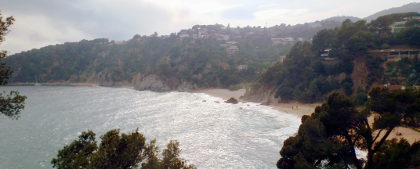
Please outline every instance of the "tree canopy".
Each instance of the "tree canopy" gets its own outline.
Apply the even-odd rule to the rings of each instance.
[[[18,91],[11,91],[8,93],[4,92],[0,93],[0,114],[4,115],[11,118],[16,119],[18,118],[21,111],[24,107],[24,103],[26,98],[25,96],[20,95]],[[12,73],[11,69],[6,64],[5,59],[7,55],[7,51],[0,51],[0,86],[5,85],[7,84]],[[9,28],[13,23],[15,21],[13,17],[9,17],[3,18],[3,16],[0,12],[0,45],[5,39],[5,35],[9,32]]]
[[[185,160],[179,157],[180,153],[179,144],[177,141],[170,141],[167,146],[167,147],[162,153],[162,158],[160,158],[158,148],[154,139],[147,144],[145,137],[137,130],[128,134],[122,133],[121,135],[119,130],[115,129],[107,132],[101,138],[101,142],[98,147],[95,137],[95,133],[91,131],[82,132],[78,139],[67,145],[63,149],[59,150],[57,155],[51,162],[54,168],[65,169],[83,168],[90,169],[95,169],[99,168],[106,169],[127,169],[131,168],[154,169],[193,169],[195,166],[187,164]]]
[[[382,17],[370,23],[362,20],[354,22],[347,20],[342,23],[341,27],[333,29],[324,29],[315,34],[311,42],[299,42],[294,45],[283,61],[276,64],[266,70],[259,79],[259,84],[257,87],[263,86],[275,89],[275,97],[285,102],[292,100],[303,102],[316,102],[324,100],[327,96],[333,92],[341,92],[345,93],[349,96],[368,91],[373,83],[385,84],[388,83],[406,85],[408,86],[420,84],[420,76],[417,75],[420,70],[418,58],[410,59],[406,58],[401,61],[389,63],[389,66],[383,66],[387,62],[386,58],[376,56],[371,53],[371,50],[379,50],[389,48],[390,46],[420,48],[419,44],[420,28],[415,26],[408,27],[400,32],[396,32],[392,33],[389,27],[391,23],[401,20],[405,17],[418,16],[420,14],[414,13],[408,13],[404,14],[396,14]]]
[[[384,88],[375,88],[369,94],[370,97],[363,110],[358,110],[351,99],[342,94],[334,93],[329,96],[326,102],[316,108],[314,113],[310,116],[303,116],[297,135],[291,137],[286,140],[280,152],[281,158],[277,163],[277,167],[282,169],[301,168],[364,168],[368,169],[377,168],[398,168],[419,167],[420,165],[418,157],[420,141],[410,145],[405,139],[397,140],[386,140],[394,128],[398,126],[418,127],[419,121],[420,89],[414,89],[391,91]],[[356,157],[356,148],[368,151],[366,159]],[[368,117],[375,114],[373,125],[368,123]]]
[[[79,42],[69,42],[57,45],[52,45],[12,55],[7,60],[8,65],[12,67],[15,73],[10,80],[14,83],[92,83],[107,86],[115,86],[126,85],[135,86],[144,79],[152,76],[155,81],[159,80],[171,90],[176,90],[186,84],[190,86],[200,88],[215,87],[232,88],[247,83],[253,83],[267,67],[272,65],[289,51],[294,42],[309,39],[318,31],[327,28],[333,28],[339,26],[343,20],[352,17],[336,17],[310,23],[294,25],[283,24],[270,27],[239,27],[233,28],[229,26],[225,27],[219,24],[211,25],[196,25],[189,29],[181,30],[180,32],[161,36],[154,34],[148,36],[142,35],[136,35],[126,41],[117,42],[106,39],[83,40]]]

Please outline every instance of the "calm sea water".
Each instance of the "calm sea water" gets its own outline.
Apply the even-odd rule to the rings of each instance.
[[[149,139],[155,138],[162,150],[169,140],[177,139],[180,143],[182,151],[181,156],[200,168],[275,168],[276,161],[280,158],[279,152],[285,139],[297,132],[300,121],[297,117],[271,109],[272,108],[252,103],[240,103],[235,105],[224,103],[222,99],[203,94],[196,94],[180,92],[160,93],[119,88],[87,87],[1,87],[0,90],[18,90],[29,98],[19,120],[12,120],[0,115],[0,169],[51,168],[50,162],[60,148],[72,141],[83,131],[90,129],[96,132],[98,136],[111,129],[118,128],[125,132],[133,131],[138,128]]]

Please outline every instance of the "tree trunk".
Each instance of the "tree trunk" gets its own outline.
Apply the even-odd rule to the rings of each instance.
[[[352,159],[353,163],[356,167],[358,169],[362,169],[362,167],[358,159],[357,158],[355,151],[354,145],[352,140],[350,136],[347,135],[346,137],[347,141],[351,147]]]
[[[372,169],[373,165],[373,155],[374,153],[372,149],[370,147],[368,150],[367,158],[367,162],[365,168],[366,169]]]
[[[376,144],[373,142],[368,148],[367,163],[365,167],[365,169],[372,169],[374,167],[373,156],[376,151],[381,147],[386,140],[386,139],[390,134],[394,128],[395,127],[390,127],[392,128],[388,129],[384,136],[382,137],[380,141]]]

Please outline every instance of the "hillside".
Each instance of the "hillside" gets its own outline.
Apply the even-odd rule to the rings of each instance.
[[[420,76],[416,73],[420,71],[420,63],[418,59],[420,47],[420,14],[416,13],[405,13],[383,16],[373,21],[369,24],[362,20],[355,22],[348,20],[344,22],[340,28],[336,29],[326,29],[318,32],[313,38],[313,42],[299,42],[294,45],[286,57],[283,62],[279,62],[267,70],[259,79],[259,83],[247,94],[248,99],[265,99],[269,101],[272,96],[282,102],[297,101],[310,103],[323,100],[330,93],[334,91],[339,91],[357,98],[363,101],[363,97],[366,97],[366,93],[372,86],[386,84],[411,86],[420,84]],[[395,23],[399,23],[398,29],[394,27]]]
[[[136,35],[130,40],[119,42],[111,41],[107,39],[83,40],[82,41],[49,46],[12,55],[6,59],[8,64],[14,71],[11,83],[92,83],[107,86],[114,86],[125,85],[134,86],[140,90],[166,91],[171,90],[186,90],[196,88],[222,87],[227,88],[254,81],[265,68],[271,65],[284,56],[295,42],[305,40],[311,37],[319,30],[337,27],[346,17],[340,17],[334,19],[330,19],[291,26],[283,24],[268,28],[254,27],[233,28],[221,25],[196,25],[190,29],[182,30],[175,34],[160,36],[156,34],[149,36]]]
[[[413,2],[415,3],[410,3],[402,6],[400,7],[396,7],[380,11],[376,13],[364,18],[364,20],[371,21],[376,19],[380,17],[381,16],[393,14],[398,13],[402,13],[415,12],[420,13],[420,2]]]

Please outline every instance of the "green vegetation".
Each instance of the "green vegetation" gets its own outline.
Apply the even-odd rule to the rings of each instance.
[[[272,46],[271,40],[266,38],[262,41],[249,39],[238,44],[239,52],[231,56],[226,52],[225,48],[221,46],[224,42],[213,39],[189,39],[179,40],[175,35],[167,38],[136,36],[132,39],[122,44],[111,42],[106,39],[98,39],[90,41],[85,40],[75,43],[66,43],[62,45],[50,46],[40,49],[14,55],[8,59],[8,64],[12,66],[16,73],[12,82],[81,82],[98,83],[104,85],[135,84],[136,77],[144,78],[149,75],[154,75],[176,87],[184,82],[188,82],[201,87],[227,87],[244,82],[252,81],[257,77],[257,73],[287,52],[288,46],[280,45]],[[247,69],[238,69],[238,65],[246,65]],[[255,43],[260,43],[256,47]]]
[[[135,86],[151,75],[171,89],[176,89],[184,84],[197,87],[220,87],[227,88],[253,82],[259,77],[266,67],[270,66],[286,54],[294,42],[312,37],[315,32],[325,28],[333,28],[339,25],[345,17],[339,17],[311,23],[301,24],[293,26],[284,24],[268,28],[256,27],[231,28],[220,25],[197,25],[189,29],[180,31],[179,33],[166,36],[159,36],[155,34],[148,36],[135,35],[131,40],[120,42],[110,41],[106,39],[84,40],[77,42],[49,46],[13,55],[7,58],[8,65],[12,67],[15,73],[12,79],[13,83],[37,82],[42,83],[75,83],[82,82],[93,83],[107,86],[130,85]]]
[[[343,94],[334,93],[330,95],[325,103],[317,107],[311,116],[303,116],[297,135],[290,137],[285,141],[280,153],[282,157],[277,164],[278,168],[286,169],[297,168],[301,169],[308,168],[363,168],[367,169],[378,168],[416,168],[420,166],[420,160],[418,159],[420,152],[420,140],[411,145],[404,139],[399,141],[387,139],[393,129],[398,126],[419,127],[420,123],[420,89],[413,89],[390,91],[384,88],[374,88],[369,94],[370,98],[365,105],[364,109],[359,111],[351,100]],[[356,153],[356,147],[368,152],[366,161],[357,158]],[[373,125],[369,124],[368,117],[374,113],[377,117],[374,120]]]
[[[420,74],[419,76],[420,68],[420,63],[417,57],[413,60],[407,59],[408,58],[403,58],[403,59],[397,62],[393,62],[387,63],[387,69],[385,73],[388,81],[395,84],[399,82],[400,83],[410,85],[416,85],[420,84]]]
[[[65,169],[73,169],[77,168],[94,169],[98,168],[107,169],[127,169],[131,168],[154,169],[194,169],[194,165],[187,165],[185,161],[179,157],[180,151],[178,141],[170,141],[167,146],[167,147],[162,153],[162,158],[159,157],[159,150],[154,139],[147,144],[145,137],[137,130],[128,134],[120,134],[119,130],[110,130],[101,137],[102,141],[98,147],[95,137],[95,133],[91,131],[84,132],[80,135],[78,140],[74,140],[71,144],[67,145],[63,149],[58,151],[58,155],[51,162],[54,168]]]
[[[4,115],[11,118],[15,119],[19,118],[19,115],[21,111],[24,107],[24,103],[26,98],[25,96],[20,95],[18,91],[10,91],[12,92],[6,94],[6,92],[4,92],[0,93],[0,114]],[[12,72],[8,66],[6,66],[5,60],[7,53],[6,51],[0,51],[0,86],[5,85],[7,84],[12,73]],[[14,18],[12,17],[8,17],[4,19],[3,18],[2,14],[0,12],[0,43],[4,41],[5,40],[5,36],[9,30],[9,26],[13,24],[14,20]]]
[[[398,32],[392,33],[389,25],[406,17],[420,16],[418,13],[407,13],[405,14],[395,14],[381,17],[369,24],[362,20],[355,22],[347,20],[342,23],[341,27],[334,29],[327,29],[319,31],[313,38],[312,42],[299,42],[294,45],[282,63],[278,63],[268,69],[260,78],[258,87],[269,87],[275,89],[275,96],[284,102],[295,100],[303,102],[315,102],[324,100],[331,92],[342,92],[349,96],[358,94],[361,91],[367,91],[373,83],[388,83],[408,85],[418,85],[420,80],[417,74],[419,65],[417,58],[409,61],[405,60],[398,62],[396,66],[390,65],[387,70],[384,70],[383,63],[387,61],[387,58],[376,56],[370,50],[388,48],[391,46],[419,48],[420,31],[420,27],[409,27]],[[391,81],[388,74],[384,75],[384,71],[399,77],[406,77],[408,83],[403,83],[399,81]]]

